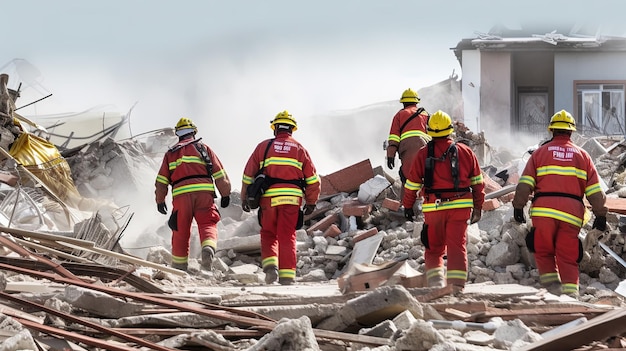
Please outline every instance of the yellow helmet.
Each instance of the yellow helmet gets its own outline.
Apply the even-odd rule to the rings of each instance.
[[[296,131],[297,129],[297,125],[296,121],[290,113],[286,110],[277,114],[274,120],[270,121],[272,130],[275,130],[277,124],[278,125],[279,124],[292,126],[292,131]]]
[[[419,103],[420,99],[417,93],[410,88],[405,90],[402,94],[400,101],[402,103]]]
[[[556,129],[561,130],[565,130],[576,131],[576,124],[575,120],[570,113],[564,110],[561,110],[553,115],[548,126],[548,130],[554,130]]]
[[[196,126],[191,119],[184,117],[182,117],[178,122],[175,127],[175,129],[176,135],[181,136],[191,133],[197,133],[197,128]]]
[[[451,117],[446,113],[440,110],[439,110],[432,114],[429,118],[427,124],[427,135],[434,137],[442,137],[450,135],[453,131],[453,127]]]

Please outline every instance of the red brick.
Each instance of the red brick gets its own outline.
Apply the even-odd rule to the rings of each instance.
[[[515,192],[511,192],[511,193],[506,194],[498,198],[502,201],[504,203],[512,202],[515,195]]]
[[[315,231],[319,230],[320,231],[324,231],[337,222],[339,217],[337,213],[334,213],[327,216],[321,220],[312,225],[307,229],[307,234],[311,234]]]
[[[362,232],[358,234],[353,237],[353,244],[355,244],[360,241],[368,238],[377,234],[378,233],[378,229],[375,227],[363,232]]]
[[[500,207],[500,201],[497,199],[490,199],[485,201],[482,209],[485,211],[490,211]]]
[[[342,212],[345,216],[351,216],[362,217],[368,215],[371,211],[371,204],[362,204],[357,201],[356,202],[351,202],[343,203]]]
[[[339,227],[335,224],[333,224],[328,227],[324,233],[324,237],[335,237],[339,236],[342,232]]]
[[[320,196],[333,195],[342,192],[350,193],[358,190],[361,184],[374,177],[374,173],[369,159],[367,159],[326,176],[321,176],[321,192]]]
[[[401,204],[399,201],[387,198],[385,198],[382,203],[382,207],[386,208],[393,211],[398,211],[400,208]]]

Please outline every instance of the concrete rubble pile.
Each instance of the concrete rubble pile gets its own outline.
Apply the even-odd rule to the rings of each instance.
[[[37,349],[44,346],[59,349],[146,349],[163,350],[204,348],[218,350],[531,350],[625,348],[626,338],[625,268],[619,259],[625,258],[626,173],[624,169],[626,145],[622,139],[596,138],[575,141],[592,154],[610,197],[609,234],[600,237],[586,225],[581,232],[586,254],[581,263],[580,299],[552,295],[539,285],[538,273],[524,239],[529,227],[512,222],[511,198],[525,160],[491,148],[481,135],[475,135],[461,124],[455,125],[457,140],[467,142],[483,160],[487,197],[481,222],[469,227],[467,248],[470,265],[468,284],[462,292],[449,287],[429,288],[424,285],[424,248],[419,238],[423,220],[405,221],[400,204],[400,180],[364,160],[322,177],[322,196],[314,212],[305,218],[305,226],[297,231],[298,251],[297,284],[289,287],[266,286],[260,266],[259,224],[255,212],[243,213],[237,192],[232,194],[232,205],[221,210],[217,259],[211,271],[202,270],[198,261],[191,258],[188,273],[170,269],[169,230],[164,220],[155,213],[153,202],[143,210],[137,194],[142,192],[152,201],[154,177],[166,146],[173,144],[171,130],[158,131],[124,141],[102,140],[64,155],[72,171],[72,178],[82,196],[131,207],[135,219],[148,220],[142,232],[120,234],[129,228],[93,216],[70,233],[43,231],[25,218],[2,230],[0,265],[0,350]],[[92,234],[103,228],[112,230],[95,237],[113,237],[116,244],[132,235],[147,248],[141,254],[131,255],[123,245],[99,244]],[[197,238],[192,236],[192,257],[200,258]]]

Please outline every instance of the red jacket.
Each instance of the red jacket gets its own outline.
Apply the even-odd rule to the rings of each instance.
[[[435,207],[436,195],[426,196],[422,211],[426,212],[456,208],[473,208],[481,211],[484,201],[484,185],[481,170],[475,154],[470,147],[462,143],[456,143],[458,158],[458,189],[471,188],[471,191],[450,191],[441,193],[441,200],[448,200]],[[417,193],[423,188],[426,169],[426,159],[428,155],[428,146],[419,150],[407,175],[403,200],[403,206],[408,209],[413,206],[417,197]],[[433,181],[431,189],[454,189],[454,181],[449,155],[444,161],[435,161],[433,176]],[[434,138],[434,157],[441,157],[453,142],[450,138]]]
[[[306,149],[286,131],[280,131],[272,143],[264,160],[264,154],[268,144],[272,139],[265,140],[258,144],[247,162],[243,174],[241,195],[245,196],[247,188],[253,181],[264,162],[265,166],[263,173],[272,178],[279,178],[285,180],[296,180],[303,179],[306,185],[304,195],[301,188],[294,184],[286,183],[280,183],[274,184],[264,193],[264,197],[283,196],[303,196],[306,204],[316,204],[321,190],[321,184],[314,165]]]
[[[604,215],[604,194],[599,183],[598,174],[588,153],[571,142],[569,135],[555,135],[552,140],[546,143],[533,152],[526,165],[519,182],[528,186],[535,196],[530,212],[531,216],[551,217],[581,227],[583,223],[585,209],[582,199],[586,195],[592,204],[599,203],[595,206],[597,214]],[[528,194],[524,188],[517,192],[513,205],[517,208],[523,208],[528,198]],[[558,196],[541,196],[550,193]],[[568,195],[579,198],[567,197]]]
[[[156,203],[163,203],[168,192],[168,186],[172,184],[172,197],[185,193],[200,191],[207,191],[216,194],[215,187],[216,184],[221,196],[225,196],[230,195],[231,187],[230,181],[219,158],[207,145],[203,144],[200,140],[185,139],[180,141],[166,152],[164,157],[155,182],[155,187]],[[196,148],[196,144],[205,149],[212,164],[212,174],[209,175],[205,162]]]
[[[417,153],[417,151],[425,145],[425,141],[432,139],[426,133],[427,122],[429,116],[427,112],[423,111],[415,117],[401,130],[401,128],[405,123],[418,109],[417,105],[411,105],[398,111],[393,118],[389,134],[388,140],[387,157],[395,157],[396,150],[402,163],[410,164]]]

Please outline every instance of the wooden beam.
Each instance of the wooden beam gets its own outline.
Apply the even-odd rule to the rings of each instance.
[[[563,350],[572,350],[595,341],[603,340],[609,337],[620,335],[626,331],[626,309],[616,309],[605,313],[582,324],[560,332],[538,342],[527,345],[519,350],[522,351],[540,351]]]
[[[107,256],[116,258],[122,261],[131,263],[136,264],[141,266],[150,267],[179,276],[184,276],[188,274],[183,271],[170,267],[165,266],[161,264],[155,263],[134,257],[103,249],[96,247],[81,247],[81,246],[68,243],[64,243],[64,246],[75,249],[87,251]]]

